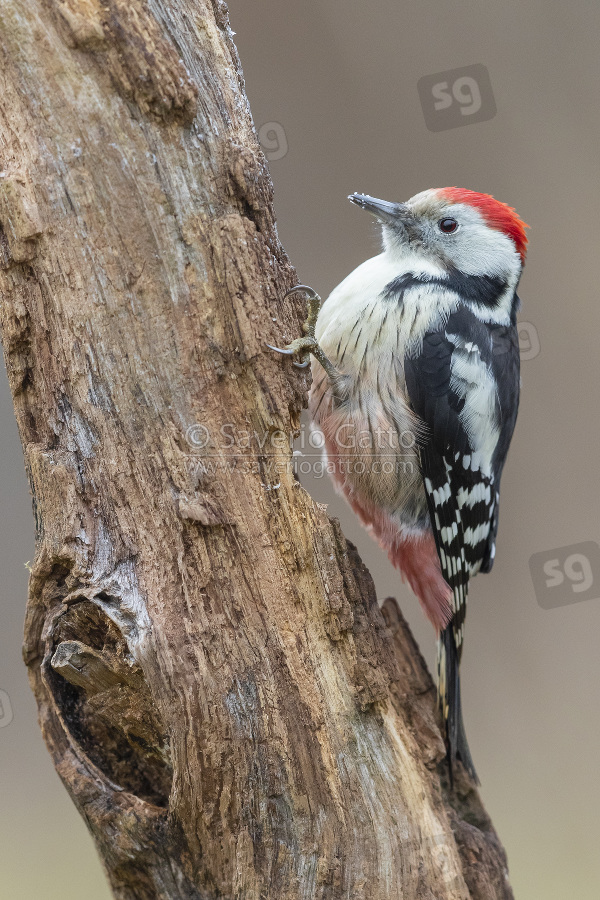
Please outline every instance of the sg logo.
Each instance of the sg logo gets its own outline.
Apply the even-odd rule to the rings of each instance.
[[[531,322],[521,321],[517,323],[517,336],[520,360],[522,361],[536,358],[540,352],[540,339],[536,328]],[[516,341],[511,329],[503,325],[497,325],[492,328],[494,341],[492,353],[496,356],[508,353],[514,349]]]
[[[422,77],[418,83],[418,90],[427,128],[431,131],[436,132],[488,120],[496,115],[496,106],[492,90],[489,73],[486,67],[480,64],[464,67]]]
[[[258,129],[258,138],[266,157],[269,161],[273,161],[281,159],[286,156],[288,149],[288,143],[286,133],[282,124],[278,122],[266,122]]]
[[[540,606],[545,609],[554,608],[590,599],[600,599],[600,546],[594,542],[586,542],[550,551],[533,554],[530,560],[530,569],[537,600]]]
[[[6,691],[0,689],[0,728],[7,726],[13,721],[13,712],[9,696]]]

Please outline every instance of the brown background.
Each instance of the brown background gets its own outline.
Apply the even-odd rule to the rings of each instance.
[[[485,801],[508,850],[513,885],[518,900],[596,900],[600,896],[599,657],[600,599],[545,611],[537,604],[527,565],[531,554],[585,541],[600,541],[597,407],[599,310],[597,281],[600,229],[598,34],[600,7],[584,0],[483,3],[479,0],[413,0],[403,4],[389,0],[304,0],[300,2],[232,0],[230,8],[256,125],[278,121],[286,134],[288,154],[272,162],[280,235],[301,277],[324,295],[354,267],[377,250],[377,236],[368,219],[344,199],[353,189],[398,201],[430,186],[456,185],[489,192],[514,205],[532,227],[530,256],[521,287],[521,319],[534,325],[540,342],[540,355],[523,363],[523,397],[520,418],[504,480],[497,562],[492,574],[474,581],[468,618],[463,674],[467,726]],[[27,574],[24,564],[33,556],[32,516],[10,397],[3,373],[0,388],[0,541],[2,624],[0,635],[0,688],[10,696],[15,719],[0,731],[0,895],[16,900],[44,897],[50,900],[107,900],[109,894],[86,830],[55,774],[39,733],[20,652]],[[422,76],[477,63],[488,68],[498,111],[492,120],[434,134],[426,130],[416,85]],[[324,480],[312,480],[309,489],[339,517],[374,574],[380,597],[397,594],[428,661],[434,661],[434,637],[410,593]]]

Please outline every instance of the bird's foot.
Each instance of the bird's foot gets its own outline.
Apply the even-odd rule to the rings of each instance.
[[[270,349],[281,354],[299,357],[292,363],[299,368],[306,368],[310,363],[310,354],[316,358],[331,379],[339,376],[338,371],[324,353],[315,337],[315,330],[317,319],[321,304],[321,298],[313,289],[305,285],[297,285],[284,295],[284,299],[294,293],[301,291],[308,296],[308,313],[307,318],[303,326],[304,336],[296,339],[284,348],[280,348],[267,344]]]
[[[280,348],[267,344],[267,347],[281,354],[299,357],[298,361],[294,360],[293,365],[299,368],[306,368],[310,363],[310,353],[320,349],[317,341],[314,336],[307,335],[307,336],[296,339],[289,344],[284,348]]]

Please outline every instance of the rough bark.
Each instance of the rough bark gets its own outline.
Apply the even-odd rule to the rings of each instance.
[[[336,898],[452,900],[509,898],[505,855],[475,792],[462,780],[449,792],[431,679],[393,600],[378,608],[371,579],[351,545],[293,477],[289,441],[306,398],[307,376],[263,349],[266,340],[280,345],[300,333],[304,302],[280,302],[296,278],[275,232],[270,176],[254,132],[224,4],[211,0],[4,0],[0,9],[2,77],[0,96],[0,278],[3,345],[34,503],[37,543],[30,583],[24,651],[46,741],[60,776],[91,830],[116,898],[279,898]]]

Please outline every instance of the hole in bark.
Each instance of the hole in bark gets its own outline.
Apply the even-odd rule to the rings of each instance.
[[[159,806],[167,807],[172,781],[172,772],[167,734],[140,667],[131,658],[123,634],[98,606],[86,599],[72,606],[57,621],[53,630],[51,648],[44,664],[44,673],[66,726],[89,759],[115,784],[144,800]]]
[[[250,220],[255,226],[258,232],[262,233],[261,213],[252,206],[245,196],[239,195],[242,207],[242,215]]]

